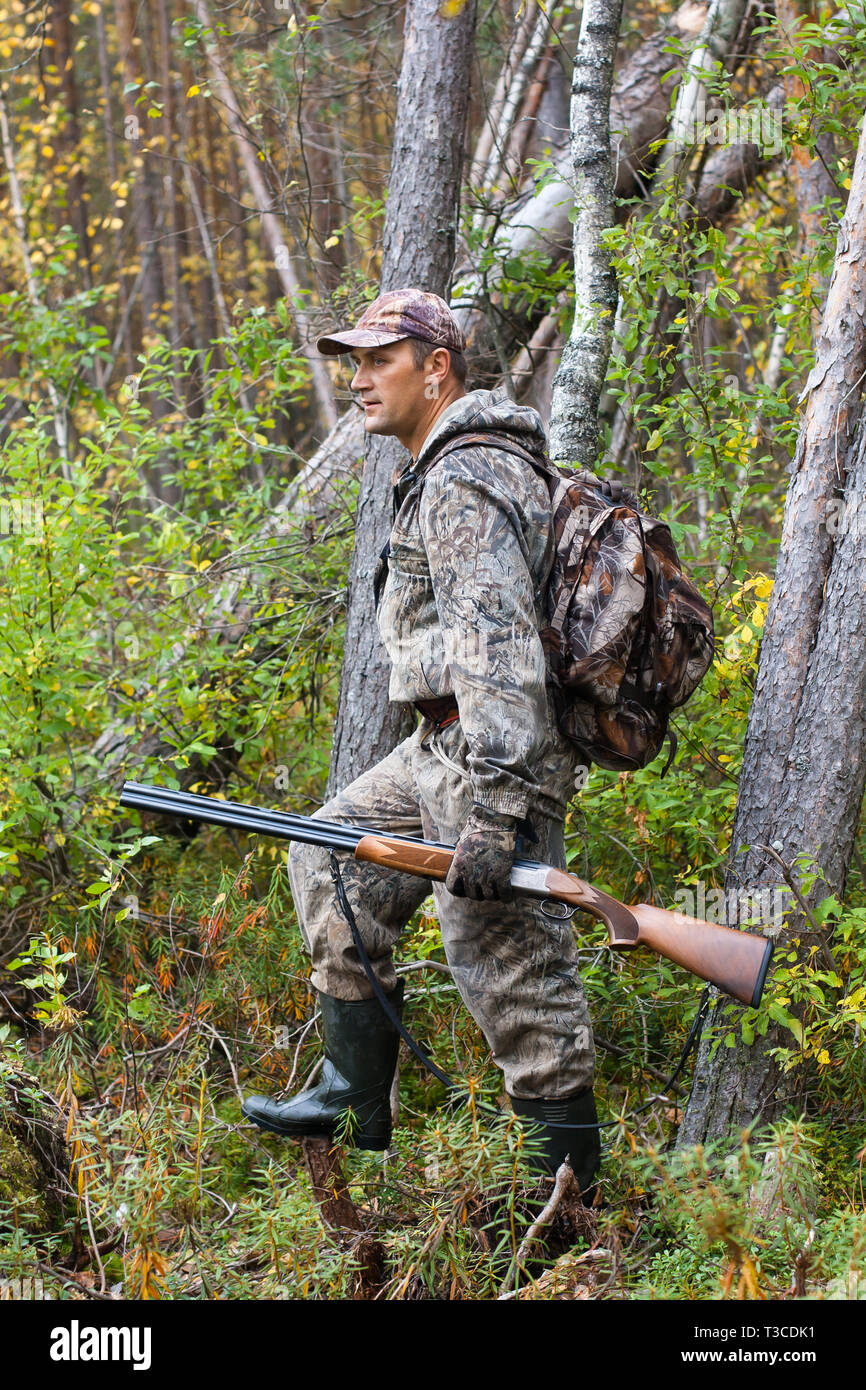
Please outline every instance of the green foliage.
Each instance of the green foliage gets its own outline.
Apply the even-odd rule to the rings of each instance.
[[[651,1225],[663,1245],[635,1276],[632,1293],[639,1298],[694,1298],[770,1299],[788,1296],[854,1297],[866,1295],[862,1277],[862,1258],[866,1236],[866,1217],[852,1200],[836,1207],[821,1193],[817,1162],[820,1137],[814,1128],[787,1121],[759,1139],[744,1134],[733,1153],[730,1142],[660,1154],[651,1148],[634,1152],[626,1165],[652,1209]]]

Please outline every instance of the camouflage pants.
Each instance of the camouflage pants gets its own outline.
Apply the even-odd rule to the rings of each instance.
[[[523,1098],[563,1098],[593,1083],[594,1053],[588,1008],[578,972],[577,952],[570,922],[552,922],[541,913],[539,904],[522,896],[509,903],[471,901],[452,896],[440,882],[432,885],[446,957],[463,1001],[484,1034],[510,1094]],[[466,742],[458,722],[435,734],[426,722],[373,769],[369,770],[317,812],[318,817],[455,843],[471,805],[471,789],[465,767]],[[312,959],[312,983],[323,993],[345,1000],[369,999],[373,993],[335,899],[326,850],[294,843],[288,856],[291,885],[304,940]],[[431,881],[356,861],[341,853],[341,870],[362,939],[382,988],[390,992],[397,984],[391,954],[403,928],[431,891]],[[565,867],[562,818],[535,813],[530,816],[538,841],[518,848],[519,855]],[[561,760],[550,771],[561,776]]]

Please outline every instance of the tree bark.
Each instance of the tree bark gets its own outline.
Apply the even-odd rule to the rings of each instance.
[[[408,0],[388,194],[381,279],[381,291],[415,284],[447,298],[453,265],[472,59],[475,16],[474,0],[468,0],[454,17],[444,17],[440,0]],[[391,528],[391,473],[407,454],[395,439],[370,437],[358,503],[355,546],[350,571],[344,662],[329,779],[330,791],[336,790],[390,751],[411,725],[404,707],[388,704],[389,667],[376,626],[372,589],[374,568]]]
[[[96,17],[100,79],[104,108],[103,123],[110,189],[115,191],[118,180],[118,171],[115,141],[111,75],[109,60],[105,13],[107,0],[100,0]],[[122,238],[118,228],[112,225],[111,234],[115,271],[117,278],[117,293],[119,321],[124,324],[123,340],[126,375],[134,375],[134,360],[132,338],[127,310],[127,298],[122,267]],[[104,387],[107,380],[107,372],[100,366],[101,381]]]
[[[863,732],[864,684],[863,655],[866,614],[862,510],[866,487],[866,443],[863,426],[862,381],[866,372],[866,137],[862,129],[849,197],[838,238],[835,264],[816,346],[816,360],[799,400],[805,404],[785,509],[774,587],[767,615],[745,748],[726,889],[773,887],[781,881],[776,857],[766,846],[782,844],[780,853],[788,863],[802,851],[816,856],[832,892],[842,893],[863,795],[865,750]],[[799,1074],[781,1074],[765,1054],[786,1037],[776,1024],[752,1047],[721,1048],[710,1058],[710,1034],[702,1045],[679,1143],[696,1142],[756,1119],[771,1120],[798,1100]],[[798,920],[783,936],[809,942]],[[845,507],[838,514],[831,504],[838,500]]]
[[[747,10],[747,0],[711,0],[705,26],[698,42],[690,57],[686,73],[680,85],[670,127],[669,136],[658,166],[658,178],[660,182],[675,176],[693,151],[696,141],[696,119],[699,107],[704,101],[708,79],[716,73],[728,57]]]
[[[570,123],[576,210],[573,244],[575,296],[573,326],[554,382],[550,436],[550,457],[592,469],[598,461],[598,409],[610,352],[617,299],[616,279],[601,237],[614,223],[613,186],[610,145],[610,98],[623,0],[585,0],[578,48],[574,67]]]

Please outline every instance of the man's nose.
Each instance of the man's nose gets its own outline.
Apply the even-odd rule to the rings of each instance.
[[[355,371],[350,384],[350,390],[356,390],[360,389],[367,383],[363,380],[364,366],[363,362],[355,365]]]

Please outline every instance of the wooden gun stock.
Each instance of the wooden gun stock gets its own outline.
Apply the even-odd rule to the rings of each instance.
[[[512,887],[533,897],[554,900],[585,911],[607,924],[612,950],[629,950],[644,945],[714,985],[746,1005],[758,1007],[773,951],[773,943],[770,939],[646,904],[629,907],[574,875],[548,865],[517,862],[511,874]],[[370,834],[362,836],[355,849],[355,858],[439,881],[446,879],[453,852],[448,848]]]

